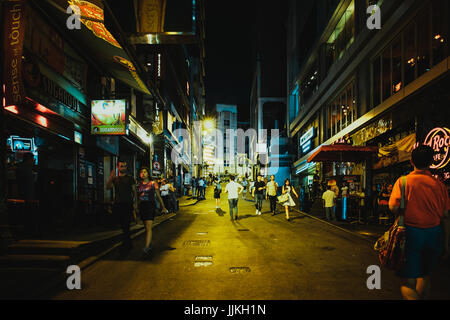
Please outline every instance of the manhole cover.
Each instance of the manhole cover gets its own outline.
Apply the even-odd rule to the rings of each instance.
[[[188,241],[184,241],[183,245],[186,246],[209,246],[210,244],[210,240],[186,240]]]
[[[231,267],[230,270],[231,273],[247,273],[251,271],[249,267]]]
[[[212,260],[212,256],[196,256],[195,259],[195,261],[210,261]]]
[[[244,229],[246,228],[242,229],[238,229],[238,231],[249,231],[249,229]]]
[[[202,267],[209,266],[213,265],[213,262],[209,261],[196,261],[195,263],[194,261],[194,266],[197,267]]]

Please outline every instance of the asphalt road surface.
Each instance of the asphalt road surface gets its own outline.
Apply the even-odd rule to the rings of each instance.
[[[310,299],[399,299],[399,281],[390,270],[381,269],[381,289],[367,289],[368,266],[379,264],[376,252],[372,249],[373,243],[357,237],[316,220],[293,213],[290,222],[286,221],[283,212],[273,216],[269,213],[269,204],[265,201],[262,215],[256,216],[254,203],[239,199],[239,219],[235,222],[230,221],[226,196],[222,193],[221,206],[223,212],[216,212],[211,190],[207,194],[207,199],[195,205],[182,208],[175,217],[154,229],[154,251],[152,257],[142,260],[143,235],[134,240],[134,247],[126,256],[115,250],[82,272],[81,290],[58,289],[48,298],[55,299],[104,299],[193,300],[287,300]]]

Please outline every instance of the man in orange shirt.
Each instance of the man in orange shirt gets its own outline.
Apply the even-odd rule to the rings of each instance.
[[[450,200],[445,186],[431,175],[428,169],[432,163],[434,152],[430,146],[421,145],[412,151],[411,160],[415,170],[406,176],[404,222],[406,229],[406,245],[405,250],[406,260],[403,267],[397,274],[402,278],[401,291],[403,298],[410,300],[423,298],[429,295],[431,289],[430,284],[430,277],[431,273],[438,263],[442,253],[448,255],[449,235],[449,220]],[[389,209],[396,214],[400,205],[401,193],[401,179],[398,179],[393,188],[389,201]]]

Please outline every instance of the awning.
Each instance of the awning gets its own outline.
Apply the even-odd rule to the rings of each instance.
[[[150,93],[146,85],[139,76],[136,69],[129,56],[103,24],[104,15],[102,2],[98,0],[83,1],[77,0],[48,0],[39,2],[39,6],[54,20],[61,30],[67,30],[66,34],[72,38],[89,57],[104,70],[109,72],[111,76],[140,91],[149,94]],[[65,9],[70,6],[74,7],[78,6],[81,12],[81,23],[77,26],[73,17],[66,13]],[[68,29],[69,24],[72,29]],[[70,23],[74,23],[73,27]]]
[[[378,147],[368,146],[356,146],[341,144],[337,144],[333,145],[325,145],[321,147],[311,156],[306,160],[309,162],[360,162],[368,158],[372,155],[378,153]]]

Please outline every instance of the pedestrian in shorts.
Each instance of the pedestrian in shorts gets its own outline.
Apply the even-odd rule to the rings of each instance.
[[[411,162],[415,170],[406,176],[405,195],[404,224],[406,228],[405,254],[406,260],[402,268],[397,274],[402,279],[401,288],[402,299],[409,300],[425,299],[429,297],[431,292],[430,276],[437,265],[441,257],[448,258],[449,248],[449,218],[450,202],[446,186],[432,175],[429,168],[433,162],[434,151],[430,146],[421,145],[412,151]],[[389,209],[397,215],[401,198],[402,181],[400,177],[395,184],[389,199]]]

